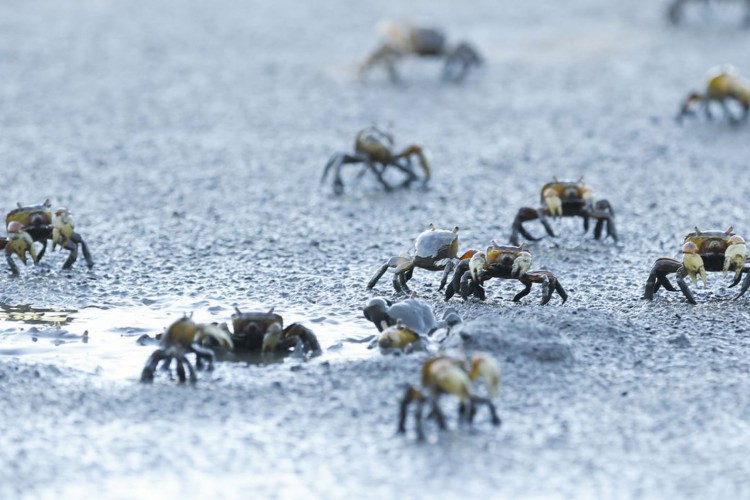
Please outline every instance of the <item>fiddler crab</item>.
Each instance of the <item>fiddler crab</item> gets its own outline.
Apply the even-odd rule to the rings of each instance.
[[[400,78],[396,68],[396,62],[407,55],[445,59],[442,75],[443,80],[455,82],[461,82],[472,68],[483,65],[483,61],[478,52],[468,42],[461,42],[454,46],[449,45],[442,30],[431,28],[416,27],[388,21],[379,24],[378,29],[384,36],[385,40],[382,45],[371,54],[360,67],[359,72],[361,77],[378,64],[382,64],[387,71],[392,82],[399,82]]]
[[[556,290],[564,304],[569,297],[556,277],[549,270],[530,271],[532,260],[531,254],[524,246],[500,245],[493,240],[485,252],[476,252],[469,258],[461,260],[457,265],[452,279],[446,288],[445,295],[445,300],[449,300],[456,292],[466,301],[471,294],[481,300],[485,300],[486,296],[483,283],[492,278],[519,280],[526,287],[514,296],[513,301],[517,302],[530,293],[533,284],[543,284],[542,305],[547,304]]]
[[[425,437],[422,425],[423,411],[425,404],[430,404],[430,412],[427,418],[434,417],[441,431],[447,428],[445,416],[439,405],[439,398],[445,394],[453,395],[460,399],[459,414],[459,421],[471,424],[475,415],[477,405],[484,405],[488,407],[492,424],[498,427],[501,423],[492,400],[499,391],[501,379],[500,365],[493,357],[485,353],[476,353],[467,360],[449,355],[441,355],[429,358],[422,366],[421,387],[409,386],[400,403],[398,433],[406,433],[406,422],[409,404],[416,403],[416,409],[414,416],[417,438],[423,441]],[[472,386],[472,381],[482,379],[486,387],[487,396],[478,396]]]
[[[694,107],[700,104],[707,119],[711,120],[713,116],[710,108],[713,101],[720,104],[727,119],[732,123],[738,123],[747,121],[750,111],[750,84],[739,76],[737,69],[730,64],[720,69],[711,71],[707,79],[705,90],[701,92],[692,92],[686,97],[676,118],[677,122],[681,123],[685,116],[695,114]],[[737,118],[730,109],[728,104],[734,100],[742,109],[741,117]]]
[[[415,268],[419,268],[434,271],[443,271],[443,275],[440,290],[444,286],[450,273],[458,262],[473,255],[474,251],[470,251],[458,258],[459,243],[458,236],[459,228],[455,227],[451,230],[437,229],[432,223],[427,230],[418,235],[414,243],[413,249],[407,254],[393,257],[386,261],[368,283],[367,288],[372,289],[388,269],[393,269],[394,275],[392,280],[394,289],[398,293],[410,293],[407,283],[412,277]]]
[[[387,191],[393,190],[397,187],[407,188],[415,181],[419,180],[420,176],[412,164],[412,157],[416,157],[422,171],[421,182],[424,187],[430,179],[431,172],[429,163],[423,152],[422,147],[414,144],[408,146],[399,152],[394,152],[394,140],[391,134],[372,126],[359,131],[355,140],[354,154],[346,153],[338,153],[332,156],[325,167],[321,181],[323,183],[332,169],[334,173],[333,187],[336,194],[343,193],[344,185],[341,173],[343,166],[347,164],[365,164],[359,175],[363,175],[367,170],[371,171]],[[399,186],[392,185],[385,179],[384,175],[389,166],[401,172],[406,176]]]
[[[5,249],[6,260],[13,274],[18,276],[19,270],[12,258],[15,254],[25,266],[27,262],[27,254],[30,254],[34,264],[38,263],[45,253],[48,240],[52,240],[53,251],[57,245],[71,252],[63,265],[63,269],[70,269],[77,259],[79,244],[89,268],[93,267],[94,263],[86,244],[80,235],[75,230],[75,223],[69,210],[65,208],[59,208],[54,213],[54,219],[49,200],[45,200],[42,204],[25,206],[18,203],[18,207],[7,214],[6,219],[8,237],[0,237],[0,249]],[[38,253],[32,244],[39,241],[43,246]]]
[[[612,237],[614,241],[618,240],[614,219],[614,210],[606,199],[596,200],[592,189],[585,185],[581,176],[577,181],[560,181],[555,177],[552,182],[545,184],[541,190],[541,200],[542,206],[538,208],[524,207],[519,210],[513,222],[510,240],[513,245],[519,245],[519,232],[526,240],[535,241],[540,239],[533,236],[523,227],[523,223],[534,220],[539,219],[549,236],[556,237],[548,218],[558,219],[562,217],[579,217],[583,218],[584,233],[588,231],[590,219],[595,219],[594,235],[595,239],[599,239],[606,224],[607,237]]]
[[[676,282],[690,304],[696,304],[695,298],[684,278],[689,277],[697,286],[699,275],[705,287],[707,281],[706,272],[721,272],[726,276],[729,271],[734,271],[732,283],[729,287],[734,287],[742,281],[742,285],[736,298],[742,296],[750,287],[750,268],[744,266],[747,260],[747,249],[745,241],[742,237],[734,233],[732,227],[724,231],[718,230],[702,231],[696,227],[694,232],[690,232],[685,236],[681,252],[683,256],[682,262],[671,258],[660,258],[656,260],[646,284],[644,298],[651,301],[661,286],[670,291],[676,291],[666,275],[676,273]],[[742,273],[747,273],[743,281]]]
[[[267,312],[242,312],[237,308],[232,316],[233,333],[232,337],[237,350],[254,351],[259,351],[263,354],[286,354],[292,352],[302,355],[318,356],[323,353],[315,334],[308,328],[298,323],[294,323],[284,328],[282,316],[273,312],[273,307]]]
[[[382,297],[373,297],[363,309],[364,317],[374,323],[380,333],[367,348],[379,347],[382,354],[399,353],[408,353],[418,351],[426,351],[430,342],[430,337],[440,328],[450,329],[463,321],[454,310],[446,310],[442,320],[438,320],[431,306],[426,301],[413,297],[394,303]]]
[[[196,368],[202,370],[204,359],[210,372],[213,368],[215,355],[210,345],[214,344],[231,350],[233,346],[231,335],[223,329],[215,325],[207,324],[198,324],[188,317],[183,317],[172,324],[161,338],[160,346],[148,359],[141,375],[141,383],[152,383],[158,363],[164,361],[163,367],[168,369],[173,359],[177,364],[177,373],[181,384],[187,381],[185,369],[187,367],[190,383],[197,383]],[[196,355],[196,366],[195,369],[186,356],[191,353]]]
[[[708,8],[712,3],[716,3],[712,0],[673,0],[669,6],[667,12],[669,20],[674,24],[676,24],[680,22],[682,18],[684,9],[687,4],[703,3]],[[750,0],[741,0],[746,6],[746,13],[744,21],[744,25],[750,25]]]

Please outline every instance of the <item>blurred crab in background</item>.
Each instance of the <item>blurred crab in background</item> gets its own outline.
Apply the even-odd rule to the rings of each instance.
[[[410,293],[407,283],[411,278],[416,267],[432,271],[444,271],[440,289],[444,286],[450,272],[459,261],[458,252],[459,243],[458,236],[459,227],[455,227],[451,230],[437,229],[432,223],[427,230],[418,235],[410,252],[406,254],[392,257],[382,265],[378,271],[368,283],[367,288],[372,289],[389,268],[393,269],[393,287],[397,293]],[[462,259],[470,257],[474,251],[469,251],[459,258]]]
[[[355,140],[354,154],[344,153],[338,153],[333,156],[326,165],[322,176],[321,183],[327,178],[329,171],[333,170],[334,174],[333,186],[335,194],[340,194],[345,190],[341,172],[343,166],[349,164],[365,164],[360,173],[360,177],[368,170],[372,172],[388,192],[398,187],[407,188],[415,181],[419,180],[420,176],[412,164],[412,157],[416,157],[422,171],[421,182],[424,187],[430,179],[431,173],[429,164],[420,146],[413,144],[408,146],[398,153],[394,152],[394,141],[392,135],[373,126],[359,131]],[[397,186],[393,186],[385,179],[384,175],[389,166],[403,173],[407,177]]]
[[[210,345],[215,345],[232,350],[233,344],[230,334],[218,326],[209,324],[196,324],[190,317],[183,317],[172,324],[161,337],[160,346],[148,359],[141,375],[141,383],[152,383],[155,371],[159,362],[164,361],[164,367],[168,369],[173,359],[177,364],[177,372],[180,383],[184,383],[187,379],[185,369],[187,367],[190,383],[196,383],[197,379],[195,369],[202,369],[205,360],[209,371],[213,369],[215,354]],[[191,364],[186,355],[192,353],[196,355],[196,368]]]
[[[677,122],[681,123],[686,116],[695,114],[694,107],[702,105],[704,113],[707,119],[711,120],[713,116],[711,109],[712,101],[720,104],[726,118],[732,123],[738,123],[747,120],[750,113],[750,84],[741,78],[737,69],[730,65],[710,71],[703,92],[692,92],[686,97],[676,118]],[[729,102],[735,102],[743,109],[740,118],[736,117],[729,107]]]
[[[38,262],[46,252],[47,241],[51,239],[53,243],[53,250],[57,245],[71,252],[63,265],[63,269],[69,269],[76,262],[78,254],[78,246],[80,245],[88,267],[93,267],[94,263],[88,248],[81,236],[75,230],[75,223],[69,210],[65,208],[60,208],[56,210],[53,217],[50,200],[45,200],[42,204],[23,206],[19,203],[17,208],[9,212],[6,217],[6,222],[8,230],[8,238],[0,238],[0,248],[6,248],[6,258],[13,273],[18,275],[18,268],[10,257],[13,253],[18,255],[22,262],[26,264],[25,252],[31,253],[34,264]],[[42,247],[38,254],[30,243],[29,239],[33,242],[40,242]]]
[[[530,293],[533,284],[543,284],[542,306],[547,304],[556,290],[564,304],[567,300],[568,296],[556,277],[550,271],[530,271],[532,260],[531,253],[524,248],[523,244],[519,246],[500,245],[493,240],[485,252],[476,252],[469,258],[461,260],[456,266],[454,274],[445,291],[445,300],[449,300],[456,292],[466,301],[471,294],[481,300],[485,300],[486,296],[483,283],[491,278],[510,279],[517,280],[524,284],[525,288],[514,296],[513,301],[517,302]]]
[[[414,417],[417,436],[420,441],[425,439],[422,423],[424,404],[430,404],[429,417],[434,418],[442,431],[447,428],[445,416],[439,405],[439,398],[446,393],[460,398],[459,421],[471,424],[476,412],[476,406],[481,404],[488,407],[492,424],[498,427],[501,423],[492,400],[498,393],[501,379],[499,363],[490,355],[485,353],[477,353],[468,360],[450,355],[441,355],[429,358],[422,366],[421,387],[409,386],[400,403],[398,431],[405,434],[408,408],[412,403],[417,403]],[[472,387],[472,381],[481,378],[487,386],[487,397],[479,396]]]
[[[694,232],[686,234],[681,251],[683,255],[682,262],[671,258],[660,258],[656,260],[645,286],[644,299],[652,300],[656,292],[662,287],[669,291],[676,291],[668,278],[668,274],[676,274],[676,282],[690,304],[696,304],[695,298],[684,278],[689,277],[697,286],[699,275],[705,287],[707,281],[706,272],[722,272],[725,276],[730,271],[734,272],[731,287],[737,286],[742,279],[742,286],[736,298],[742,296],[750,287],[750,268],[745,266],[747,259],[747,249],[745,241],[742,237],[734,233],[732,227],[724,231],[718,230],[702,231],[696,227]],[[743,281],[742,273],[748,273]]]
[[[292,351],[301,355],[317,356],[323,353],[315,334],[308,328],[298,323],[294,323],[284,328],[282,316],[273,312],[273,308],[266,312],[241,312],[238,308],[232,316],[233,333],[232,338],[237,351],[245,351],[260,352],[264,354],[288,354]]]
[[[677,24],[682,20],[686,6],[690,4],[696,4],[701,3],[707,9],[717,2],[714,0],[672,0],[668,7],[667,12],[668,18],[672,24]],[[738,0],[738,3],[741,2],[745,4],[746,15],[743,22],[746,26],[750,26],[750,0]]]
[[[595,200],[593,190],[585,185],[582,176],[576,181],[560,181],[555,177],[552,182],[545,184],[541,190],[541,208],[523,207],[519,210],[513,222],[510,242],[514,245],[519,245],[519,232],[526,240],[535,241],[540,239],[533,236],[524,228],[523,223],[538,219],[542,224],[549,236],[556,237],[548,218],[558,219],[562,217],[579,217],[583,218],[584,233],[588,231],[590,219],[596,220],[594,231],[594,239],[599,239],[606,223],[607,237],[612,237],[616,242],[618,238],[614,221],[614,211],[607,199]]]
[[[441,58],[445,60],[442,73],[443,80],[455,82],[461,82],[472,68],[480,66],[484,63],[478,52],[468,42],[461,42],[454,46],[449,45],[443,31],[435,28],[419,27],[389,21],[385,21],[378,24],[378,30],[385,38],[384,42],[364,62],[358,71],[361,77],[377,65],[383,65],[387,71],[392,82],[399,82],[400,78],[396,68],[396,62],[406,56],[411,55],[422,57]]]

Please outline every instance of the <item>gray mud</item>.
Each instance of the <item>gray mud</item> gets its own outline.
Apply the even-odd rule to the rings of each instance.
[[[693,308],[679,294],[659,293],[652,304],[639,298],[654,258],[675,255],[688,229],[728,227],[748,236],[748,128],[696,121],[679,128],[673,121],[681,97],[701,83],[707,68],[730,61],[750,73],[747,32],[740,30],[730,4],[704,23],[694,17],[679,30],[665,26],[662,2],[436,2],[252,2],[41,0],[0,4],[0,157],[4,207],[50,199],[71,209],[97,263],[91,272],[81,263],[62,273],[63,254],[51,253],[16,279],[2,275],[0,339],[0,498],[53,498],[167,496],[178,495],[365,497],[667,497],[730,498],[748,496],[750,395],[748,297],[736,301],[720,275],[711,275]],[[539,187],[552,177],[581,176],[616,208],[620,244],[583,237],[579,220],[559,223],[560,238],[533,243],[534,267],[553,271],[571,296],[564,306],[557,297],[542,308],[538,289],[517,305],[510,301],[520,285],[490,281],[486,303],[450,301],[469,323],[462,327],[503,361],[503,386],[498,404],[504,426],[495,430],[481,413],[473,430],[457,429],[454,412],[444,435],[429,425],[427,444],[395,435],[397,404],[405,383],[415,383],[423,354],[387,358],[340,340],[375,332],[358,310],[375,292],[395,299],[387,276],[370,294],[364,284],[386,258],[405,249],[428,224],[461,228],[462,249],[506,240],[517,207],[538,203]],[[193,310],[199,320],[227,320],[234,305],[250,310],[274,306],[290,320],[303,320],[320,335],[326,355],[306,363],[295,360],[264,366],[225,362],[193,387],[179,387],[162,375],[151,388],[136,383],[140,368],[153,347],[137,345],[139,335],[157,333],[182,314]],[[381,18],[409,19],[448,27],[451,37],[471,39],[486,57],[487,68],[460,86],[439,83],[436,63],[415,60],[403,65],[404,84],[393,87],[380,72],[361,82],[354,77],[357,64],[376,43],[373,27]],[[435,169],[430,189],[384,194],[372,179],[349,174],[343,197],[317,184],[327,158],[351,147],[356,130],[372,123],[392,125],[398,144],[422,143]],[[437,274],[417,270],[411,287],[443,313]],[[48,324],[36,324],[39,309],[48,309]]]

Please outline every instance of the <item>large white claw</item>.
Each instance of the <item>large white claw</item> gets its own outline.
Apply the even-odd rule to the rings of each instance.
[[[198,327],[198,332],[195,340],[200,340],[204,338],[210,337],[214,339],[222,346],[229,349],[233,349],[233,342],[230,333],[223,329],[215,325],[209,324],[200,324]]]
[[[698,284],[697,275],[700,274],[705,287],[707,284],[706,273],[704,263],[702,257],[699,255],[697,246],[693,242],[688,242],[683,245],[682,251],[684,255],[683,258],[683,263],[688,275],[696,286]]]
[[[734,278],[736,281],[740,277],[745,262],[747,258],[747,248],[744,240],[741,236],[733,235],[729,240],[729,245],[725,252],[725,259],[723,269],[723,275],[726,276],[727,272],[732,269],[736,272]]]
[[[469,262],[469,267],[472,279],[477,282],[479,270],[480,271],[487,268],[487,261],[486,256],[483,252],[478,252],[472,256]]]
[[[549,210],[552,217],[560,217],[563,215],[562,206],[562,202],[556,190],[551,188],[547,188],[543,194],[544,202]]]
[[[532,261],[532,257],[530,253],[525,251],[520,253],[518,257],[513,261],[511,272],[511,276],[515,278],[519,277],[526,273],[530,269]]]

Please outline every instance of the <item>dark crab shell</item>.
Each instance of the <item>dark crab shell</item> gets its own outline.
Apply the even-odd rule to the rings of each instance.
[[[684,243],[691,242],[695,244],[698,248],[698,253],[702,257],[706,271],[713,272],[723,271],[725,252],[729,244],[729,239],[735,235],[731,227],[727,231],[715,230],[702,231],[697,229],[687,234],[684,239]]]
[[[52,216],[51,205],[47,199],[44,203],[36,205],[21,206],[9,212],[6,216],[6,225],[12,221],[16,221],[22,224],[24,227],[46,225],[50,225],[52,222]]]
[[[370,127],[359,132],[356,137],[355,142],[355,152],[366,154],[374,160],[378,162],[385,163],[389,162],[392,158],[393,139],[391,135],[376,128]]]
[[[492,245],[488,247],[485,255],[490,266],[494,268],[507,267],[509,271],[511,269],[516,258],[518,258],[523,252],[527,252],[523,246],[503,245]]]
[[[283,319],[281,315],[270,312],[238,312],[231,316],[233,329],[232,339],[235,345],[235,349],[258,351],[262,348],[263,338],[271,324],[277,323],[283,328]]]
[[[547,189],[551,189],[556,192],[564,204],[567,203],[583,203],[583,195],[586,185],[580,180],[576,181],[556,181],[545,184],[540,191],[540,199],[543,204],[545,200],[544,194]]]

